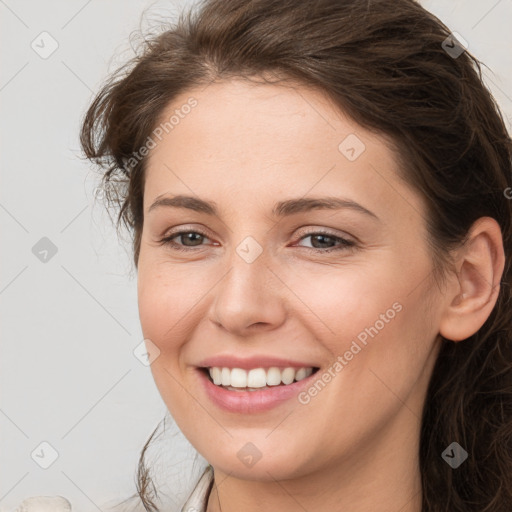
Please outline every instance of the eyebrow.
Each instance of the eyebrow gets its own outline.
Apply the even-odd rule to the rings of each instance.
[[[375,219],[380,220],[377,215],[358,203],[349,199],[327,196],[329,197],[312,197],[292,199],[287,200],[276,203],[272,211],[272,215],[276,217],[283,217],[318,209],[338,210],[336,209],[350,209],[362,213]],[[219,211],[216,203],[212,201],[207,201],[190,196],[182,195],[175,196],[159,196],[148,209],[148,213],[160,207],[164,207],[183,208],[213,216],[219,216]]]

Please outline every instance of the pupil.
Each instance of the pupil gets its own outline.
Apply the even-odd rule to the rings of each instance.
[[[196,241],[202,237],[203,236],[198,233],[187,233],[185,236],[185,240],[193,242],[194,236],[196,240]],[[194,245],[198,245],[196,244],[191,244]]]
[[[313,241],[316,237],[316,239],[320,239],[321,241],[320,243],[322,244],[322,239],[324,244],[326,239],[327,239],[327,243],[328,243],[333,240],[332,239],[330,236],[326,235],[314,235],[313,237]]]

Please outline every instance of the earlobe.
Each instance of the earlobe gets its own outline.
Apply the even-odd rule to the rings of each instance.
[[[444,338],[457,342],[468,338],[477,332],[482,326],[490,315],[496,303],[499,293],[501,280],[504,268],[505,259],[501,229],[495,219],[488,217],[482,217],[473,224],[466,244],[459,250],[455,264],[457,271],[456,279],[451,280],[453,284],[447,288],[446,307],[442,314],[440,325],[440,333]]]

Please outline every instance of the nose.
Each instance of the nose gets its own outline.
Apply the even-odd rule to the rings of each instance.
[[[284,285],[275,272],[268,264],[268,260],[263,252],[255,261],[249,263],[237,254],[233,255],[229,269],[214,289],[214,299],[211,306],[210,319],[221,328],[237,336],[246,337],[257,332],[278,328],[285,320],[287,312],[283,292]]]

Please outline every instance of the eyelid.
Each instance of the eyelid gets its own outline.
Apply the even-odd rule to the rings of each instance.
[[[159,245],[165,246],[169,246],[175,250],[182,251],[193,251],[204,247],[204,245],[194,246],[188,247],[175,242],[170,240],[184,234],[189,233],[195,233],[200,235],[207,239],[211,239],[206,230],[202,228],[195,228],[191,226],[181,226],[165,230],[164,234],[159,237],[158,240]],[[218,243],[214,242],[214,245],[219,245]]]
[[[316,226],[307,226],[309,227],[299,228],[299,233],[295,237],[297,242],[304,236],[311,236],[315,234],[324,234],[333,237],[342,238],[355,243],[359,242],[358,238],[344,233],[338,233],[328,228]],[[181,225],[175,227],[176,231],[172,228],[165,230],[159,239],[173,237],[186,232],[195,232],[202,235],[207,238],[211,239],[212,237],[208,234],[208,230],[202,227],[198,228],[191,225]]]
[[[315,254],[320,254],[337,253],[337,252],[354,250],[359,247],[359,243],[343,235],[339,235],[325,228],[310,228],[300,234],[292,247],[296,246],[300,247],[308,252]],[[167,246],[172,250],[183,252],[196,252],[204,247],[203,243],[197,246],[190,246],[182,245],[176,242],[172,241],[172,239],[188,233],[194,233],[199,235],[206,239],[210,239],[207,233],[201,229],[197,229],[185,226],[181,226],[175,231],[171,230],[158,240],[159,244],[163,246]],[[339,245],[329,248],[318,248],[296,245],[304,239],[316,235],[324,235],[336,241]],[[214,245],[218,246],[219,242],[214,242]]]
[[[160,236],[160,238],[172,236],[177,236],[175,235],[181,234],[185,232],[196,232],[201,234],[206,237],[211,238],[209,232],[206,228],[201,225],[198,228],[197,225],[179,225],[171,228],[167,228]]]
[[[310,236],[316,234],[322,234],[337,238],[341,238],[354,243],[358,243],[359,241],[357,238],[344,232],[337,232],[331,228],[327,228],[318,226],[309,226],[309,227],[299,230],[298,239],[302,238],[304,236]]]

